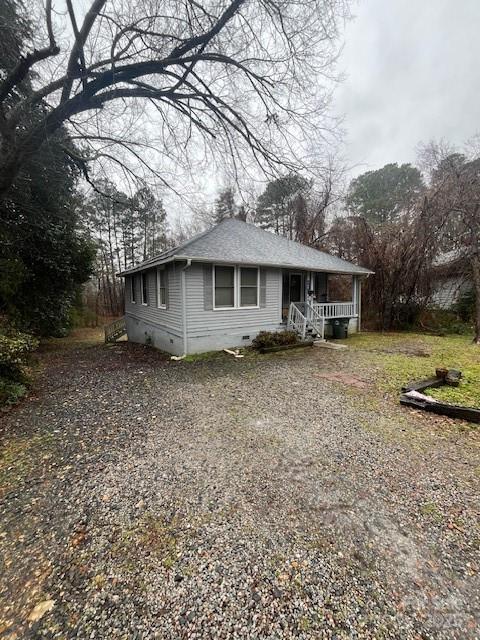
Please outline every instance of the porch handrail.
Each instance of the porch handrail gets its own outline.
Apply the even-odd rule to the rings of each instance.
[[[346,317],[354,317],[358,316],[357,306],[355,302],[350,301],[348,302],[336,302],[320,303],[316,302],[312,305],[315,309],[317,313],[327,319]]]
[[[325,328],[325,316],[324,316],[318,312],[314,305],[310,303],[306,303],[308,307],[307,321],[313,326],[317,334],[317,335],[321,335],[321,339],[324,340]]]
[[[288,315],[287,328],[292,329],[301,335],[302,339],[305,339],[307,324],[307,319],[306,317],[295,303],[291,302]]]
[[[114,321],[108,325],[104,325],[105,343],[114,342],[119,338],[126,334],[126,327],[125,316]]]
[[[297,303],[291,302],[289,309],[289,312],[287,326],[294,329],[296,331],[305,339],[307,328],[310,325],[315,331],[317,335],[321,335],[322,340],[324,339],[325,323],[325,318],[318,313],[311,303],[307,302],[299,302]]]

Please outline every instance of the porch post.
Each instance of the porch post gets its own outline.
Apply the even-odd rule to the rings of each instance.
[[[305,292],[304,297],[305,303],[309,303],[311,300],[309,294],[309,290],[312,290],[314,287],[314,276],[313,272],[306,272],[305,285]],[[311,312],[310,307],[305,305],[306,309],[306,316],[308,320],[311,320],[311,316],[312,316]]]
[[[353,275],[352,280],[352,294],[353,310],[354,314],[357,314],[357,305],[358,277],[355,275]]]
[[[357,312],[358,316],[357,321],[357,332],[361,332],[361,290],[362,282],[361,278],[358,278],[358,286],[357,307]]]
[[[354,312],[357,317],[357,331],[360,332],[361,318],[361,277],[356,275],[357,276],[353,276],[353,298]]]

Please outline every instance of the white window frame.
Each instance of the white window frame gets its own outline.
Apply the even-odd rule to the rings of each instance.
[[[147,272],[142,272],[140,273],[141,279],[141,300],[142,306],[148,306],[148,285]],[[144,277],[145,279],[145,285],[146,298],[144,298],[144,285],[143,287],[144,281]]]
[[[162,309],[167,309],[166,302],[166,295],[167,291],[166,282],[166,271],[165,267],[157,267],[157,308]],[[164,292],[164,299],[165,301],[162,305],[161,301],[161,297],[160,292],[163,287]],[[161,288],[161,274],[163,274],[164,283]]]
[[[136,277],[134,273],[133,275],[130,276],[130,300],[131,304],[135,304],[137,303],[135,291],[135,281]]]
[[[212,296],[213,310],[218,311],[243,310],[260,309],[260,267],[255,265],[243,265],[224,263],[216,263],[212,265]],[[223,306],[217,307],[215,297],[216,292],[215,279],[215,273],[216,267],[229,267],[234,269],[234,306]],[[255,305],[241,306],[241,269],[244,268],[257,269],[257,304]]]
[[[237,265],[238,279],[238,308],[243,309],[258,309],[260,301],[260,268],[258,267],[246,265]],[[256,288],[257,296],[257,303],[254,305],[241,305],[241,291],[242,287],[241,280],[241,268],[253,269],[257,269],[257,284]]]

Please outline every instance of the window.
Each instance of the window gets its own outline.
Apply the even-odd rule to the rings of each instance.
[[[164,268],[157,268],[157,306],[160,308],[166,308],[166,272]]]
[[[136,283],[135,281],[136,279],[134,274],[130,278],[130,297],[131,303],[135,304],[136,302],[136,291],[135,287]]]
[[[229,308],[235,306],[235,268],[227,266],[214,266],[214,308]]]
[[[258,306],[258,287],[259,271],[257,267],[249,268],[251,267],[246,268],[242,267],[240,270],[240,307],[254,307]]]
[[[214,309],[259,307],[259,267],[245,267],[223,266],[214,266]]]
[[[147,278],[147,274],[143,272],[141,274],[141,284],[142,304],[147,306],[148,302],[148,297]]]

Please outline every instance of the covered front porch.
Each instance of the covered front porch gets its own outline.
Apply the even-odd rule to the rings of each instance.
[[[347,317],[357,332],[360,328],[361,290],[361,277],[356,275],[319,272],[284,270],[282,281],[282,321],[287,327],[296,331],[304,338],[309,334],[317,335],[323,339],[332,320]],[[337,276],[341,276],[344,280],[341,287],[333,286],[333,279]],[[338,296],[340,292],[342,299],[331,299],[331,294]]]

